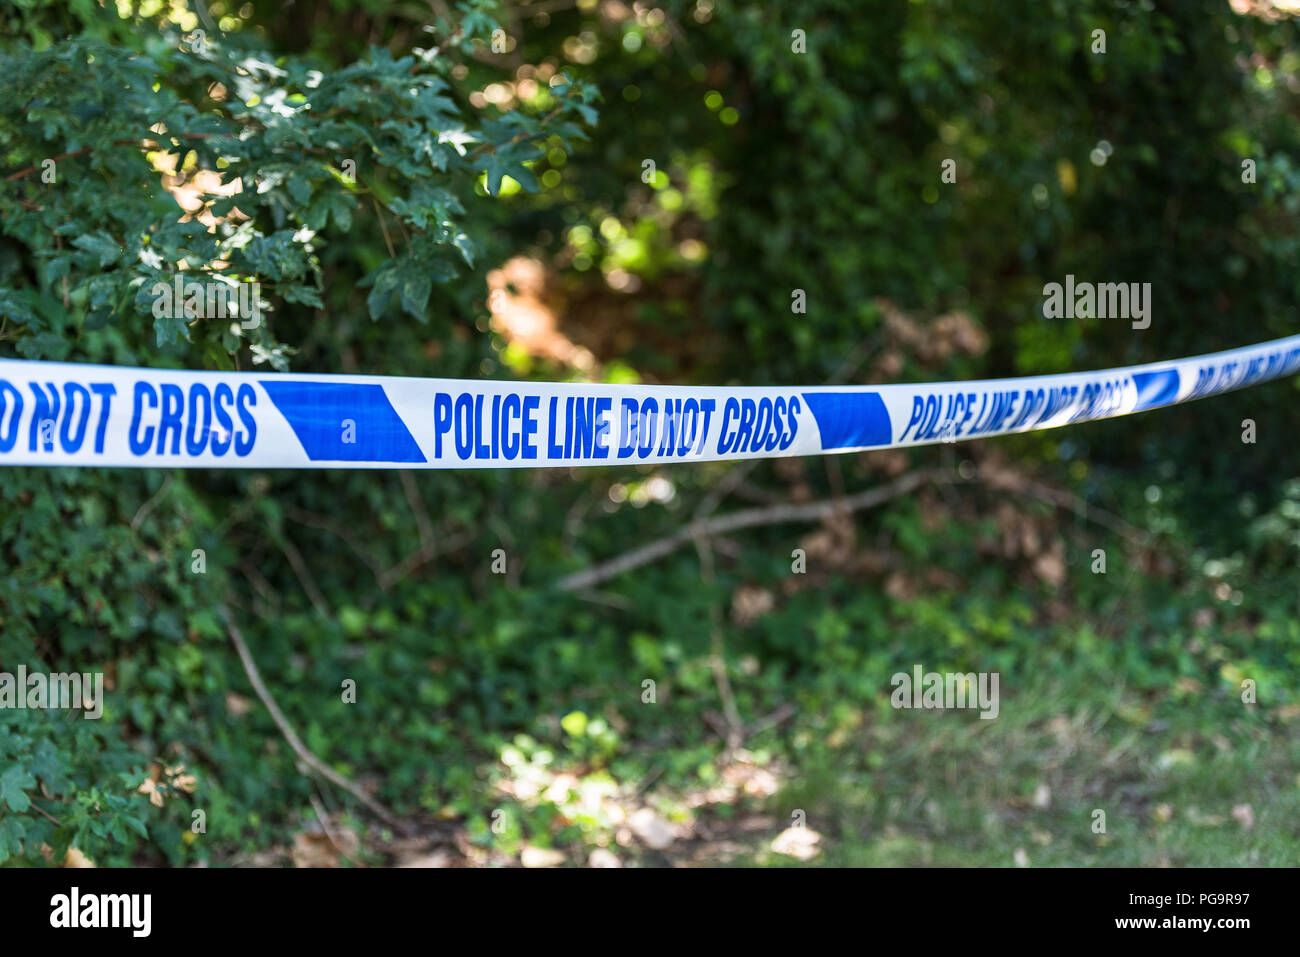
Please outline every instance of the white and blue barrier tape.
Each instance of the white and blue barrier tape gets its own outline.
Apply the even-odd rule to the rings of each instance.
[[[1093,372],[982,381],[846,387],[700,387],[504,382],[371,376],[173,371],[0,359],[0,465],[228,468],[425,468],[556,467],[733,460],[903,447],[994,436],[1146,411],[1285,377],[1300,371],[1300,335],[1194,358]]]

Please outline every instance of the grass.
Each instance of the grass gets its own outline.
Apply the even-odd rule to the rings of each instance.
[[[880,866],[1014,866],[1018,858],[1036,866],[1293,866],[1300,862],[1300,748],[1296,708],[1246,705],[1219,685],[1211,693],[1177,689],[1153,696],[1127,689],[1121,673],[1104,674],[1088,664],[1044,654],[1027,660],[1020,674],[1002,676],[1002,708],[996,720],[981,720],[976,711],[873,711],[839,748],[806,747],[810,760],[799,762],[799,774],[774,797],[769,810],[788,820],[792,808],[804,809],[808,826],[822,834],[820,864]],[[761,849],[750,857],[754,863],[777,865],[790,859]],[[1105,813],[1105,833],[1093,833],[1095,811]]]

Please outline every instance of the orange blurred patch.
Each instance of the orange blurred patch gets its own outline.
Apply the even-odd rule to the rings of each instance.
[[[555,314],[546,303],[546,270],[542,263],[529,257],[516,256],[488,274],[487,280],[489,291],[488,299],[492,328],[509,343],[517,345],[534,358],[550,360],[583,373],[590,373],[597,369],[597,360],[591,351],[574,343],[559,330]]]

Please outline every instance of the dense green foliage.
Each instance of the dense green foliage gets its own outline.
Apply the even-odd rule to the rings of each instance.
[[[835,862],[1007,864],[1022,846],[1034,863],[1294,863],[1297,854],[1300,493],[1295,381],[1174,409],[976,446],[761,465],[742,478],[726,465],[560,473],[211,473],[11,469],[0,472],[0,666],[108,673],[105,719],[0,710],[0,862],[40,864],[75,846],[100,864],[245,861],[314,825],[313,801],[361,831],[376,821],[347,794],[305,777],[253,692],[226,635],[228,610],[305,745],[420,829],[451,822],[488,861],[513,860],[523,846],[561,848],[573,862],[618,836],[618,809],[650,803],[716,860],[727,838],[751,856],[803,809]],[[337,0],[209,5],[211,24],[182,3],[21,0],[0,15],[0,356],[162,366],[480,377],[585,375],[585,370],[522,349],[489,320],[488,273],[514,255],[544,263],[561,334],[593,351],[608,378],[754,384],[1011,375],[1126,364],[1242,345],[1295,331],[1300,213],[1300,37],[1294,20],[1235,15],[1222,3],[1004,2],[717,2],[421,5]],[[855,491],[906,467],[950,469],[968,456],[988,480],[942,484],[817,530],[776,525],[673,556],[580,597],[554,590],[559,577],[673,530],[697,511]],[[153,318],[147,290],[179,267],[260,285],[271,310],[258,328]],[[920,662],[928,669],[1001,671],[1006,702],[996,722],[891,710],[889,676]],[[1043,320],[1041,286],[1065,277],[1152,283],[1154,323]],[[162,170],[245,184],[238,196],[211,197],[215,227],[182,215]],[[1044,483],[1127,521],[1101,524],[1032,493]],[[391,833],[377,828],[357,860],[384,860]],[[1095,807],[1109,809],[1109,837],[1088,830]],[[808,550],[809,575],[790,575],[793,548]],[[1260,705],[1241,705],[1241,679],[1258,682]],[[767,814],[758,844],[738,818]],[[1094,548],[1111,556],[1106,576],[1089,572]],[[491,573],[493,549],[506,549],[510,574]],[[1239,441],[1246,417],[1259,422],[1258,444]],[[807,314],[791,314],[792,291],[806,292]]]

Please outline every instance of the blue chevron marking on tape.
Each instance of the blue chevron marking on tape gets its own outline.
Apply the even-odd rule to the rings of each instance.
[[[1174,403],[1177,399],[1180,383],[1179,372],[1173,369],[1159,371],[1134,373],[1132,377],[1138,393],[1134,411],[1141,411]]]
[[[818,425],[823,450],[858,448],[890,445],[892,439],[892,425],[888,411],[880,395],[874,392],[817,392],[801,394]]]
[[[423,463],[426,459],[406,426],[388,399],[382,385],[261,379],[259,383],[288,422],[311,461]]]

